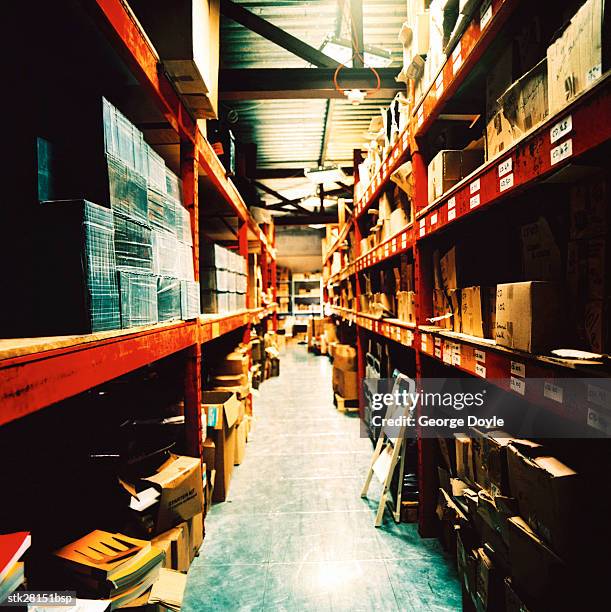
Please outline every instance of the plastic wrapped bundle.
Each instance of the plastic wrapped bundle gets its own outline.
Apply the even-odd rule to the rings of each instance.
[[[228,271],[215,268],[202,268],[200,271],[200,282],[203,289],[216,291],[219,292],[223,292],[228,291]]]
[[[237,274],[236,277],[236,289],[237,293],[244,294],[247,292],[247,277],[242,274]]]
[[[157,277],[157,309],[159,322],[163,322],[180,319],[181,317],[181,281],[175,278],[161,277]]]
[[[237,310],[242,310],[246,309],[246,295],[244,294],[236,294],[236,304]]]
[[[179,243],[175,236],[167,232],[160,230],[153,230],[153,267],[155,275],[178,278],[179,276]]]
[[[120,160],[108,155],[106,159],[108,171],[108,191],[109,203],[113,211],[145,223],[148,223],[148,205],[146,180],[144,176],[130,168]]]
[[[120,161],[126,166],[144,178],[148,172],[148,155],[147,146],[140,131],[117,109],[107,100],[102,98],[105,150],[107,154]]]
[[[117,268],[123,270],[147,273],[152,273],[153,269],[153,253],[151,229],[137,222],[119,215],[115,215],[115,235],[114,239],[116,260]]]
[[[228,269],[228,254],[231,252],[215,243],[207,242],[200,245],[200,262],[204,267],[208,267],[222,269]]]
[[[191,219],[189,211],[179,202],[175,200],[174,204],[175,212],[175,222],[174,226],[177,237],[183,243],[191,245],[193,244],[192,240]]]
[[[148,219],[152,227],[164,230],[172,234],[176,233],[176,203],[165,194],[163,194],[153,189],[149,188],[147,192],[148,200]]]
[[[179,242],[178,245],[178,278],[185,280],[194,280],[194,272],[193,249],[190,245]]]
[[[201,309],[203,313],[215,313],[224,314],[229,311],[229,294],[226,292],[218,292],[213,290],[201,289]]]
[[[166,173],[165,163],[162,157],[155,152],[150,146],[145,143],[145,148],[147,155],[147,172],[146,174],[148,186],[158,192],[165,195],[167,194]]]
[[[127,328],[158,323],[157,298],[157,279],[153,275],[136,273],[125,271],[119,271],[118,275],[119,281],[121,318],[121,328]]]
[[[166,191],[167,195],[176,201],[182,203],[182,183],[181,179],[176,176],[170,169],[166,168]]]
[[[37,334],[72,334],[97,332],[120,328],[119,300],[113,239],[113,215],[111,210],[84,200],[66,200],[62,201],[42,202],[39,237],[40,255],[40,274],[37,285],[40,290]]]
[[[199,316],[201,310],[200,305],[200,284],[195,281],[189,281],[183,280],[181,283],[181,318],[184,320],[188,320],[196,318]]]

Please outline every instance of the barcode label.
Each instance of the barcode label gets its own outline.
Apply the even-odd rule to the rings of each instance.
[[[480,362],[485,363],[486,357],[485,351],[477,350],[477,348],[474,352],[475,360]]]
[[[512,158],[509,158],[499,164],[498,169],[498,176],[501,177],[508,173],[512,171]]]
[[[544,385],[544,397],[546,398],[562,404],[563,402],[563,388],[554,384],[546,382]]]
[[[475,374],[483,378],[486,378],[486,367],[480,363],[476,363],[475,366]]]
[[[516,376],[525,377],[525,364],[519,362],[511,361],[511,365],[510,370],[511,374]]]
[[[525,381],[519,378],[511,377],[510,382],[510,386],[511,390],[523,396],[525,395]]]

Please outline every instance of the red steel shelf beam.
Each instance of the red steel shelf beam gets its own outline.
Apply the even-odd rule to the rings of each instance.
[[[356,271],[361,271],[395,256],[406,252],[413,247],[414,243],[413,225],[410,224],[396,234],[359,257],[355,262]]]
[[[436,232],[447,225],[500,201],[510,194],[559,170],[585,153],[608,141],[611,137],[611,122],[601,121],[601,117],[608,117],[611,109],[611,78],[608,73],[600,82],[585,92],[571,104],[545,122],[503,154],[487,163],[417,215],[417,240]]]

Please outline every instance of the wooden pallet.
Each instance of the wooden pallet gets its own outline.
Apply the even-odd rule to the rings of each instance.
[[[334,403],[338,411],[344,413],[349,412],[347,413],[358,412],[359,410],[359,403],[358,399],[346,399],[336,393],[334,394],[335,398]]]

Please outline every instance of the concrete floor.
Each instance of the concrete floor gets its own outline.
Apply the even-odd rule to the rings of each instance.
[[[358,419],[336,412],[332,400],[330,360],[308,354],[305,345],[291,345],[281,359],[281,375],[263,383],[255,400],[256,425],[246,449],[246,461],[235,469],[227,502],[213,506],[206,519],[206,540],[191,568],[183,608],[186,612],[209,610],[248,611],[278,610],[289,611],[444,611],[461,609],[460,590],[455,571],[436,540],[421,540],[414,524],[395,524],[388,515],[381,529],[373,526],[379,484],[371,487],[369,501],[359,498],[372,450],[371,441],[359,437]]]

